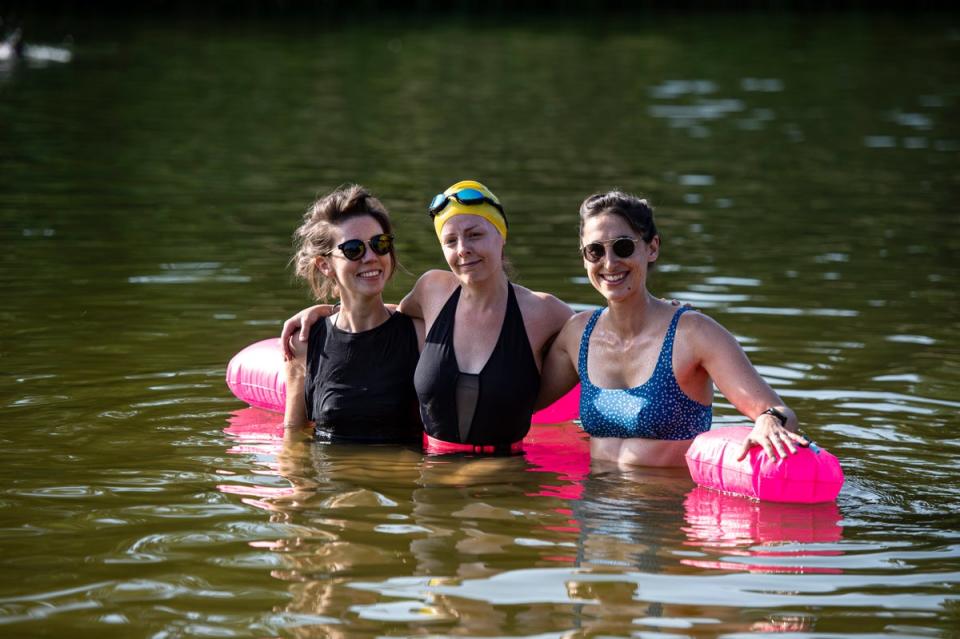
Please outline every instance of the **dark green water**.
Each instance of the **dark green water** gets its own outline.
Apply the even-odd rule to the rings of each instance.
[[[960,24],[954,16],[742,18],[729,15],[487,24],[451,21],[327,29],[311,24],[87,27],[77,34],[70,62],[0,64],[0,575],[0,620],[3,636],[708,636],[792,630],[807,636],[955,636],[960,620],[960,440],[955,423],[960,401],[960,227],[956,202],[960,189]],[[577,259],[576,209],[588,193],[617,186],[650,196],[665,240],[654,292],[692,302],[735,332],[766,377],[798,412],[807,431],[842,460],[848,479],[836,505],[791,508],[703,494],[680,474],[584,467],[577,454],[493,460],[428,459],[405,449],[278,445],[268,416],[244,413],[223,384],[224,363],[243,345],[278,333],[281,321],[308,301],[289,275],[290,234],[312,197],[345,182],[362,182],[381,196],[395,215],[401,260],[413,274],[443,264],[423,208],[433,193],[466,176],[483,180],[502,198],[511,217],[510,255],[522,283],[577,303],[598,303]],[[535,432],[551,451],[582,450],[583,441],[572,426]],[[738,421],[729,405],[717,398],[718,425]],[[400,274],[389,295],[397,300],[415,278]]]

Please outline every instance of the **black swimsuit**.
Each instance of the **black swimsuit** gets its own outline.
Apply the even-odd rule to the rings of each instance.
[[[508,288],[508,299],[502,329],[490,357],[479,374],[461,373],[454,350],[454,328],[456,311],[461,291],[459,286],[452,294],[431,327],[413,379],[420,402],[422,422],[428,435],[439,440],[478,445],[507,446],[522,439],[528,432],[540,384],[540,374],[531,348],[512,284]]]
[[[418,416],[416,392],[412,382],[419,354],[417,335],[411,317],[395,312],[386,322],[370,330],[351,333],[336,328],[329,318],[312,326],[308,345],[305,396],[308,420],[316,422],[318,439],[377,443],[398,442],[418,442],[422,435],[422,427]]]

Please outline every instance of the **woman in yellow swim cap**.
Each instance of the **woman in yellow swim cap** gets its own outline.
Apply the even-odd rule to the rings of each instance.
[[[427,209],[450,270],[431,270],[423,274],[398,308],[403,314],[424,319],[427,336],[414,379],[426,432],[425,443],[427,452],[463,452],[486,453],[516,452],[528,431],[540,385],[540,373],[546,348],[572,314],[572,309],[552,295],[533,291],[510,282],[504,268],[504,251],[509,227],[506,213],[498,197],[481,182],[466,180],[453,184],[430,201]],[[313,321],[327,311],[315,307],[286,322],[282,336],[284,344],[301,325],[307,332]]]

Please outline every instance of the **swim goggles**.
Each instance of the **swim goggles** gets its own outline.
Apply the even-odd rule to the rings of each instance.
[[[498,210],[506,221],[506,217],[503,209],[500,204],[477,189],[467,187],[448,195],[443,193],[437,194],[431,201],[428,207],[428,212],[431,218],[436,217],[448,204],[451,199],[463,205],[468,206],[480,205],[484,203],[489,204]]]
[[[614,239],[589,243],[581,248],[582,255],[585,260],[592,263],[596,263],[605,257],[606,253],[606,246],[610,246],[614,254],[620,258],[629,258],[635,251],[636,244],[642,240],[628,237],[619,237]]]
[[[357,261],[363,258],[366,252],[366,247],[368,243],[370,248],[376,255],[381,256],[387,255],[393,249],[393,236],[388,234],[379,234],[370,238],[367,243],[360,239],[352,239],[339,244],[336,248],[340,250],[343,256],[347,259],[353,261]],[[330,255],[332,251],[325,254]]]

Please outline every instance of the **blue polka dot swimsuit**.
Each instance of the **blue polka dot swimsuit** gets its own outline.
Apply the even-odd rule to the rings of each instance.
[[[682,306],[674,315],[666,334],[653,374],[647,382],[634,388],[620,389],[599,388],[590,382],[587,366],[590,337],[603,309],[596,310],[587,322],[580,344],[578,369],[581,385],[580,409],[581,425],[588,434],[595,437],[642,438],[669,440],[686,440],[710,429],[712,418],[712,406],[702,404],[689,398],[683,391],[676,380],[672,366],[673,345],[679,317],[690,308]]]

